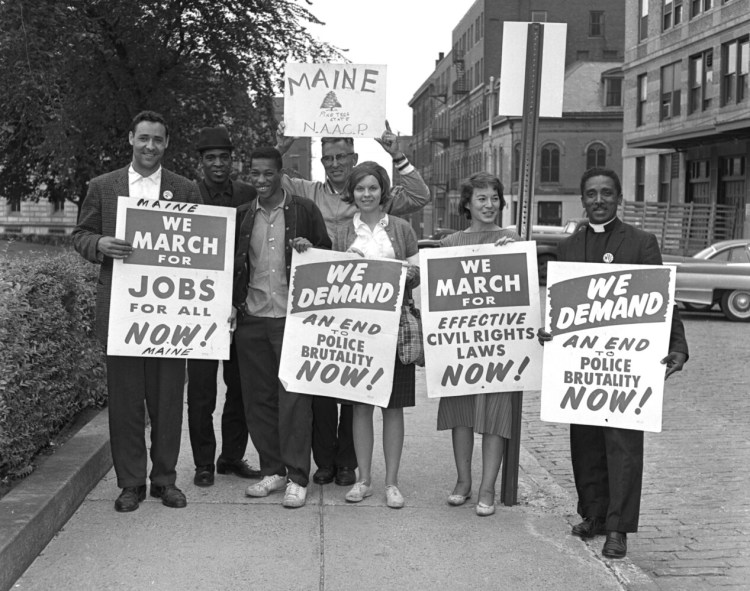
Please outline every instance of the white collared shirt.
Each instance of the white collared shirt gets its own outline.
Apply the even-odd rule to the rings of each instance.
[[[380,220],[373,230],[364,222],[361,221],[360,213],[358,211],[353,218],[353,222],[356,234],[356,238],[348,251],[358,250],[363,253],[365,257],[382,258],[395,258],[395,252],[390,239],[385,229],[389,223],[389,218],[387,214]]]
[[[147,177],[144,177],[134,169],[132,163],[128,169],[129,191],[130,198],[141,199],[158,200],[162,174],[162,168],[160,165],[157,171]]]

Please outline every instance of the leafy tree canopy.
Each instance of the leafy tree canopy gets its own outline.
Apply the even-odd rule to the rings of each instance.
[[[126,139],[131,118],[145,108],[165,115],[170,128],[170,145],[166,155],[167,167],[193,178],[197,159],[195,142],[199,128],[221,124],[228,126],[237,150],[248,150],[257,145],[274,143],[275,124],[272,98],[280,89],[285,61],[325,62],[341,56],[336,49],[311,37],[304,25],[319,22],[308,9],[310,0],[68,0],[0,0],[0,195],[12,198],[33,197],[67,198],[80,204],[90,178],[126,164],[132,151]]]

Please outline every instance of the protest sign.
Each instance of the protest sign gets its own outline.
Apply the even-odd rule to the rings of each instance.
[[[659,266],[552,262],[548,267],[548,284],[546,329],[554,338],[545,344],[541,405],[541,419],[546,421],[604,426],[659,432],[661,428],[665,366],[659,362],[667,355],[670,335],[675,281],[675,268]]]
[[[286,389],[294,392],[328,396],[380,406],[387,406],[392,388],[398,329],[406,271],[401,262],[387,259],[364,259],[357,255],[309,248],[306,252],[293,254],[287,313],[279,376]]]
[[[519,242],[499,247],[489,244],[423,250],[420,254],[422,319],[423,323],[427,393],[430,398],[484,393],[539,389],[542,351],[536,337],[537,330],[541,325],[541,316],[535,242]]]
[[[285,132],[286,136],[372,138],[381,136],[386,118],[386,65],[286,63],[285,78],[284,114]]]
[[[232,308],[231,304],[235,218],[235,209],[171,201],[138,199],[118,197],[116,236],[131,243],[135,251],[127,258],[114,260],[107,351],[108,355],[206,359],[229,359],[230,336],[228,320]]]

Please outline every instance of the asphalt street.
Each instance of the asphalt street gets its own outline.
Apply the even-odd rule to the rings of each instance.
[[[691,356],[683,372],[670,378],[666,385],[662,433],[646,433],[643,491],[639,532],[628,537],[629,558],[649,575],[661,591],[686,591],[716,589],[750,590],[750,406],[750,342],[747,324],[728,322],[719,312],[683,314]],[[522,444],[553,477],[557,483],[575,497],[575,491],[570,463],[567,425],[540,422],[538,418],[539,392],[527,392],[524,398],[524,433]],[[589,542],[599,552],[604,537]]]

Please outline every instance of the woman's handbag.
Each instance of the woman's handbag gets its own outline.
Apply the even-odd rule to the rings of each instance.
[[[412,299],[408,299],[402,307],[398,335],[397,350],[400,361],[403,365],[414,364],[423,367],[425,363],[424,354],[422,324],[420,310],[415,307]]]

